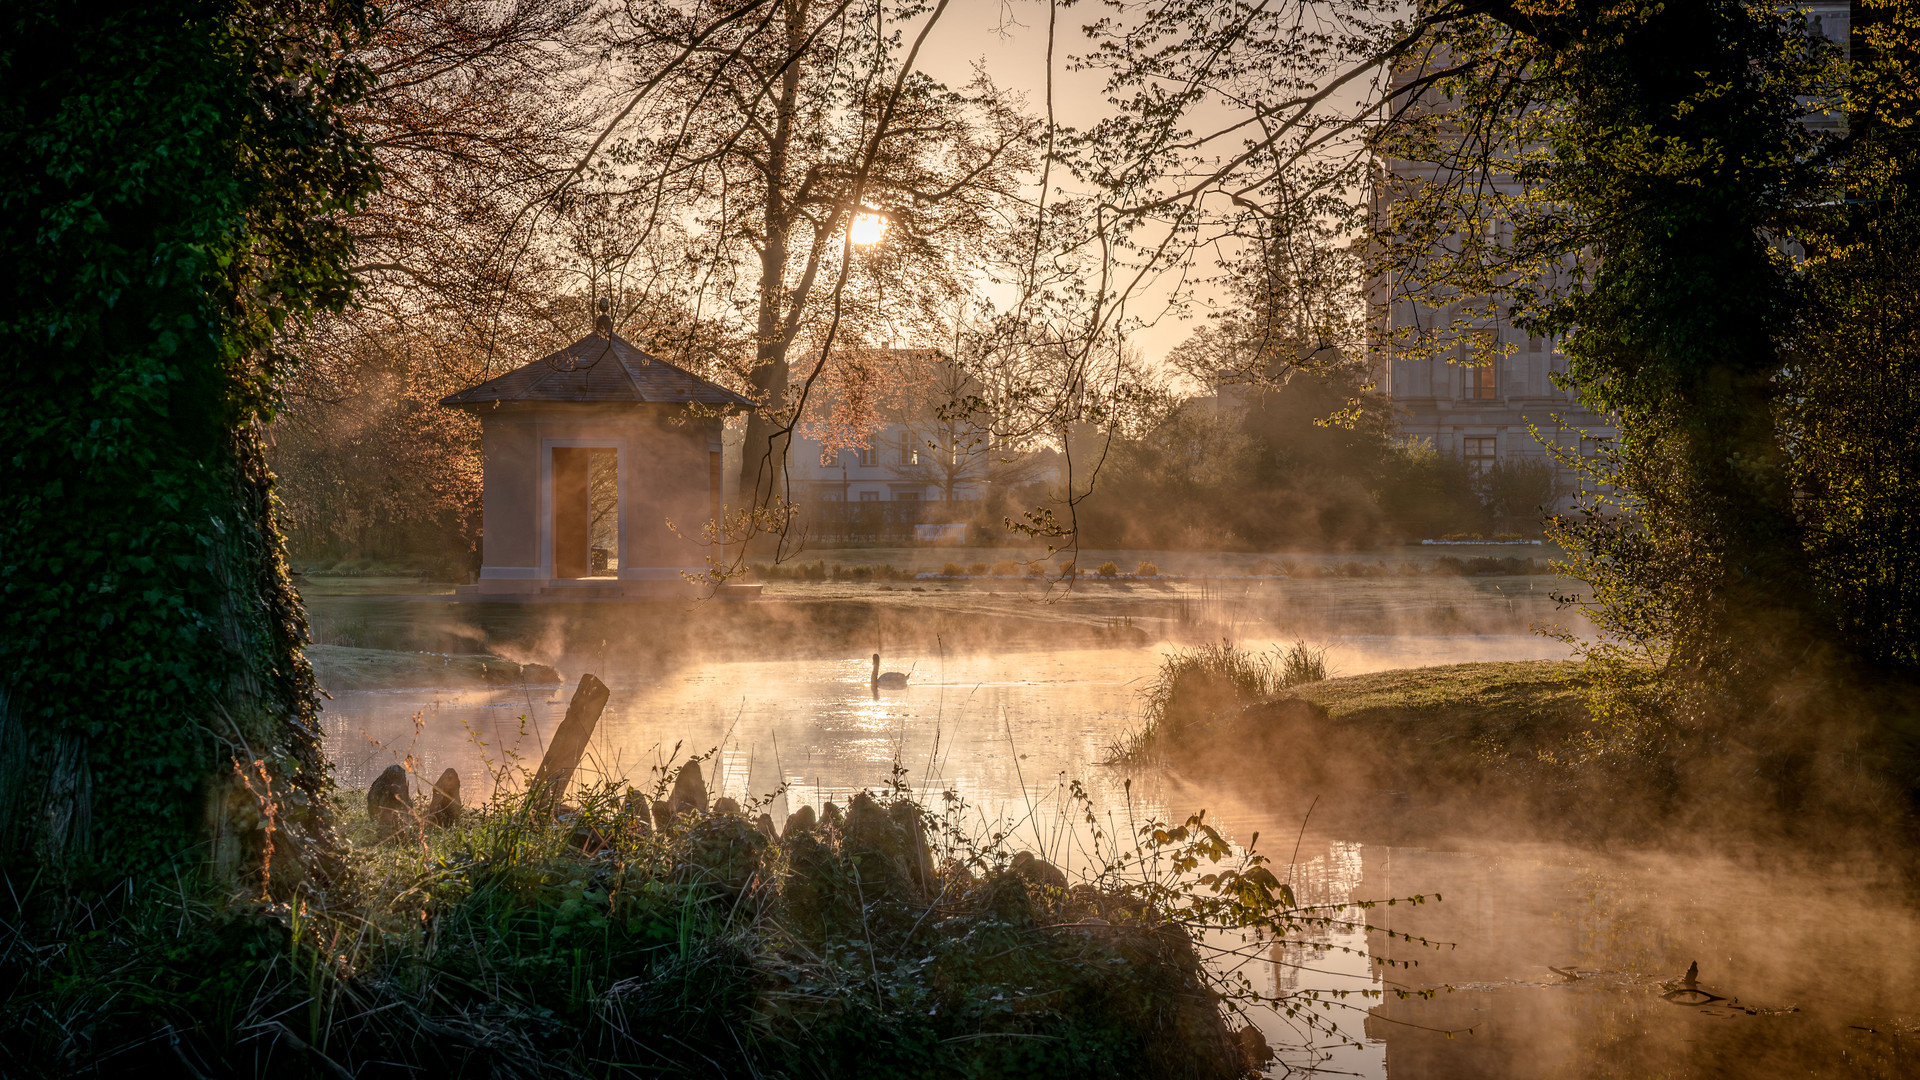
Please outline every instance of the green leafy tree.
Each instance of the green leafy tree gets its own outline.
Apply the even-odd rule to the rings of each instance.
[[[78,5],[32,0],[9,6],[0,35],[0,239],[8,265],[0,337],[9,385],[0,407],[0,443],[9,477],[0,494],[0,854],[9,868],[43,868],[76,885],[210,858],[229,875],[315,864],[324,842],[327,786],[311,674],[300,652],[305,620],[284,571],[260,437],[283,364],[282,336],[348,300],[350,241],[341,223],[376,184],[365,145],[339,121],[339,109],[363,93],[364,71],[343,56],[368,23],[360,3],[299,2]]]
[[[1426,67],[1452,69],[1410,100],[1404,130],[1381,139],[1383,149],[1419,163],[1384,229],[1391,259],[1433,299],[1452,297],[1456,334],[1468,338],[1505,301],[1523,327],[1565,335],[1570,379],[1591,406],[1618,419],[1621,478],[1634,496],[1632,524],[1653,543],[1687,546],[1693,555],[1683,576],[1669,583],[1673,660],[1695,672],[1750,662],[1765,670],[1788,670],[1826,630],[1807,579],[1803,538],[1792,500],[1790,458],[1774,420],[1781,347],[1804,301],[1780,238],[1827,183],[1822,134],[1804,122],[1807,96],[1825,89],[1832,54],[1792,11],[1738,0],[1690,4],[1498,4],[1443,31]]]
[[[1861,4],[1846,105],[1849,127],[1840,195],[1807,220],[1798,235],[1807,253],[1803,315],[1785,351],[1780,413],[1783,437],[1792,451],[1792,479],[1816,589],[1850,650],[1880,668],[1920,669],[1920,531],[1912,509],[1920,503],[1920,298],[1920,212],[1911,189],[1920,169],[1920,10],[1884,1]]]

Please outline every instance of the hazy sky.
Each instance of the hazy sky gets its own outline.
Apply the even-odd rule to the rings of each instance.
[[[997,85],[1026,97],[1031,114],[1044,118],[1046,109],[1048,3],[1040,0],[953,0],[921,53],[916,67],[952,87],[972,80],[976,64],[981,66]],[[1104,73],[1071,71],[1073,55],[1088,49],[1081,25],[1086,19],[1110,14],[1104,7],[1084,4],[1060,8],[1055,33],[1053,111],[1057,122],[1077,129],[1091,126],[1112,111],[1103,90]],[[1131,342],[1147,359],[1157,361],[1192,333],[1199,321],[1167,317],[1131,336]],[[1152,321],[1164,305],[1165,289],[1155,289],[1128,305],[1130,314]],[[910,46],[912,30],[907,31],[906,42]],[[1056,171],[1055,186],[1062,181]]]

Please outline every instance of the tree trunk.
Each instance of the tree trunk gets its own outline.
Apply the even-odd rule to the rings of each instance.
[[[790,339],[786,277],[792,223],[786,188],[792,132],[799,91],[801,62],[798,55],[805,42],[808,5],[804,0],[786,0],[788,61],[782,71],[776,121],[765,159],[765,194],[762,221],[764,239],[761,251],[755,364],[748,377],[754,396],[762,405],[748,414],[738,490],[742,510],[769,507],[785,496],[785,470],[790,441],[786,402],[789,380],[788,354]]]
[[[0,245],[13,272],[0,282],[0,355],[13,382],[0,402],[0,457],[10,469],[0,497],[0,871],[65,890],[113,889],[143,879],[173,894],[206,883],[221,897],[328,870],[327,791],[313,676],[301,653],[306,623],[285,568],[258,424],[270,408],[278,332],[346,299],[345,242],[334,218],[352,209],[374,182],[358,140],[335,111],[354,80],[315,18],[352,19],[351,2],[291,14],[276,8],[91,7],[32,0],[0,13],[15,63],[0,70],[0,102],[18,151],[0,162]]]

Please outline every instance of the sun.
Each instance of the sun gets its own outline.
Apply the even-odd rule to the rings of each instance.
[[[887,230],[887,222],[884,216],[876,213],[862,213],[855,217],[850,228],[850,242],[857,246],[869,246],[879,243]]]

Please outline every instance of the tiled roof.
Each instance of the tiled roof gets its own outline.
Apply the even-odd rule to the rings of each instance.
[[[444,407],[470,407],[499,402],[702,404],[753,407],[753,401],[644,352],[615,334],[603,338],[596,332],[560,351],[440,400]]]

